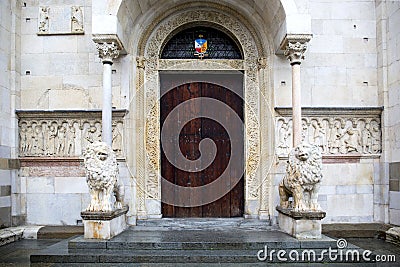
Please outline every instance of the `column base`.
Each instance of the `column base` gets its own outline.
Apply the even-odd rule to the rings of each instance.
[[[118,209],[111,212],[88,212],[84,211],[80,213],[83,220],[84,228],[84,238],[91,239],[110,239],[124,231],[127,227],[126,220],[126,214],[129,210],[128,206],[124,206],[122,209]]]
[[[298,239],[319,239],[322,237],[321,232],[322,232],[321,221],[326,215],[326,213],[322,211],[305,211],[299,212],[292,209],[288,209],[277,206],[276,209],[278,212],[278,223],[281,230]]]

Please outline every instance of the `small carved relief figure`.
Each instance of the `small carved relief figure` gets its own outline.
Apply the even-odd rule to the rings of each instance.
[[[340,149],[340,140],[342,136],[341,132],[340,131],[340,123],[339,121],[335,121],[329,137],[329,141],[328,144],[329,148],[329,152],[332,154],[338,153]]]
[[[84,31],[83,20],[83,14],[82,10],[80,6],[75,6],[71,7],[71,31],[74,32],[82,32]]]
[[[308,137],[309,137],[308,132],[308,127],[307,122],[303,120],[302,123],[302,142],[309,142]]]
[[[67,143],[67,147],[66,151],[67,155],[71,156],[75,154],[75,145],[76,131],[74,126],[72,125],[71,124],[69,128],[68,126],[68,130],[66,134]]]
[[[118,125],[116,125],[113,130],[112,135],[112,146],[113,150],[116,154],[117,155],[121,155],[122,149],[122,136],[120,131]]]
[[[281,150],[280,151],[278,154],[282,154],[287,155],[289,152],[289,146],[288,141],[289,137],[291,134],[290,132],[288,123],[284,122],[283,123],[279,130],[279,142],[277,147]]]
[[[65,153],[66,141],[66,127],[64,125],[60,125],[62,126],[59,126],[57,142],[57,154],[59,155],[63,155]]]
[[[28,126],[27,128],[26,137],[26,141],[25,154],[27,155],[31,155],[33,146],[34,138],[34,132],[32,126]]]
[[[42,125],[37,125],[35,128],[34,134],[33,153],[33,154],[38,155],[43,155],[44,153],[44,137]]]
[[[40,9],[39,24],[39,33],[45,33],[49,31],[49,13],[50,7],[44,6],[43,5]]]
[[[101,139],[101,135],[98,132],[96,126],[92,125],[88,130],[86,139],[89,143],[93,143],[100,140]]]
[[[381,151],[381,134],[379,126],[377,122],[376,121],[372,121],[370,124],[370,130],[372,137],[372,152],[375,153],[380,153]]]
[[[27,139],[27,126],[25,123],[21,125],[19,133],[20,141],[20,156],[25,155],[26,151]]]
[[[349,128],[346,132],[348,136],[348,137],[345,141],[344,140],[347,151],[348,152],[358,152],[359,142],[359,133],[357,129]]]
[[[327,149],[326,146],[326,134],[325,129],[321,123],[319,123],[315,120],[313,120],[312,123],[312,125],[314,129],[314,137],[313,135],[314,143],[315,145],[321,147],[322,151],[323,152],[325,153]]]
[[[365,153],[372,153],[372,138],[370,130],[370,125],[368,124],[367,123],[362,131],[361,141],[362,145],[362,152]]]
[[[48,139],[47,145],[48,143],[47,153],[50,155],[54,155],[56,152],[56,143],[57,131],[57,127],[53,125],[52,124],[49,128]]]

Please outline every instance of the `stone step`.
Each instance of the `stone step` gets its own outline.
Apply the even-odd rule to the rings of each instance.
[[[295,249],[318,248],[330,247],[335,248],[336,246],[336,241],[329,241],[309,242],[305,241],[301,243],[291,242],[281,242],[277,241],[265,242],[99,242],[101,243],[90,242],[73,240],[68,243],[68,250],[71,252],[78,252],[81,250],[97,250],[101,249],[108,250],[163,250],[253,250],[262,248],[266,246],[271,249]]]
[[[32,255],[30,259],[33,266],[60,264],[103,264],[113,266],[120,264],[144,263],[142,264],[169,263],[173,264],[195,263],[204,264],[221,263],[237,265],[245,264],[274,263],[282,263],[282,260],[278,259],[278,251],[284,252],[287,256],[293,251],[299,255],[314,253],[317,260],[310,260],[314,263],[331,261],[326,250],[338,248],[336,240],[325,236],[317,240],[299,240],[279,231],[206,231],[202,230],[158,231],[138,231],[134,229],[130,229],[109,240],[103,240],[85,239],[81,236],[62,241]],[[346,248],[359,250],[359,248],[348,243]],[[267,255],[265,261],[260,261],[257,256],[258,252],[261,257]],[[296,261],[296,263],[310,261],[306,257],[304,260]]]
[[[63,239],[72,237],[78,235],[83,235],[84,231],[84,230],[83,226],[44,226],[38,231],[37,235],[37,239]]]
[[[237,250],[205,250],[201,249],[183,250],[114,250],[103,249],[89,250],[82,249],[78,252],[72,253],[67,249],[68,242],[63,241],[31,256],[31,264],[62,263],[106,263],[110,264],[123,263],[237,263],[258,263],[262,262],[269,263],[282,263],[282,260],[277,258],[277,251],[273,252],[271,257],[272,248],[268,248],[265,261],[260,261],[257,255],[260,249]],[[299,248],[295,249],[299,255],[299,260],[291,261],[296,263],[317,262],[323,262],[327,263],[331,261],[327,253],[322,253],[323,248],[311,249],[315,253],[315,257],[308,257],[310,249]],[[293,249],[282,249],[286,254],[286,259]],[[263,250],[260,255],[261,257],[265,255]],[[347,263],[352,262],[352,260],[348,260]],[[303,252],[305,256],[302,259]]]
[[[192,230],[188,231],[184,230],[178,231],[161,232],[145,231],[135,231],[129,230],[110,240],[95,240],[85,239],[81,236],[70,240],[68,243],[68,248],[71,252],[75,251],[92,249],[123,250],[194,250],[198,249],[205,250],[253,250],[262,248],[266,245],[270,248],[276,249],[285,248],[313,248],[336,247],[336,240],[326,237],[319,240],[297,240],[284,233],[276,231],[262,232],[264,231],[235,231],[234,233],[223,231],[198,231]]]

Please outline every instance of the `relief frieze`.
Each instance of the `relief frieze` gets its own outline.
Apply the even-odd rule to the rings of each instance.
[[[18,125],[19,141],[19,157],[79,157],[88,144],[101,140],[101,111],[16,111],[19,119]],[[124,139],[124,122],[125,110],[118,110],[113,112],[113,120],[112,147],[118,158],[124,157],[123,145]]]

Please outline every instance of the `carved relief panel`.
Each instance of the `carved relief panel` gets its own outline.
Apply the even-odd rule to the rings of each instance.
[[[38,23],[38,35],[65,34],[84,34],[84,8],[81,6],[39,6]]]
[[[19,118],[19,157],[79,157],[88,144],[97,141],[101,141],[101,112],[77,112],[71,111],[67,112],[27,111],[18,111],[17,114]],[[121,110],[113,112],[113,132],[112,147],[118,157],[124,157],[123,145],[124,127],[124,122],[123,118],[126,112]]]
[[[372,156],[381,153],[382,146],[381,143],[381,122],[380,117],[382,109],[376,108],[360,109],[330,108],[325,109],[303,109],[303,114],[302,123],[303,127],[302,132],[302,139],[307,142],[315,144],[321,148],[323,155],[333,155],[333,156],[361,154],[367,156]],[[279,156],[287,156],[292,146],[292,139],[291,135],[292,129],[292,123],[290,109],[275,109],[281,116],[276,119],[276,154]]]

